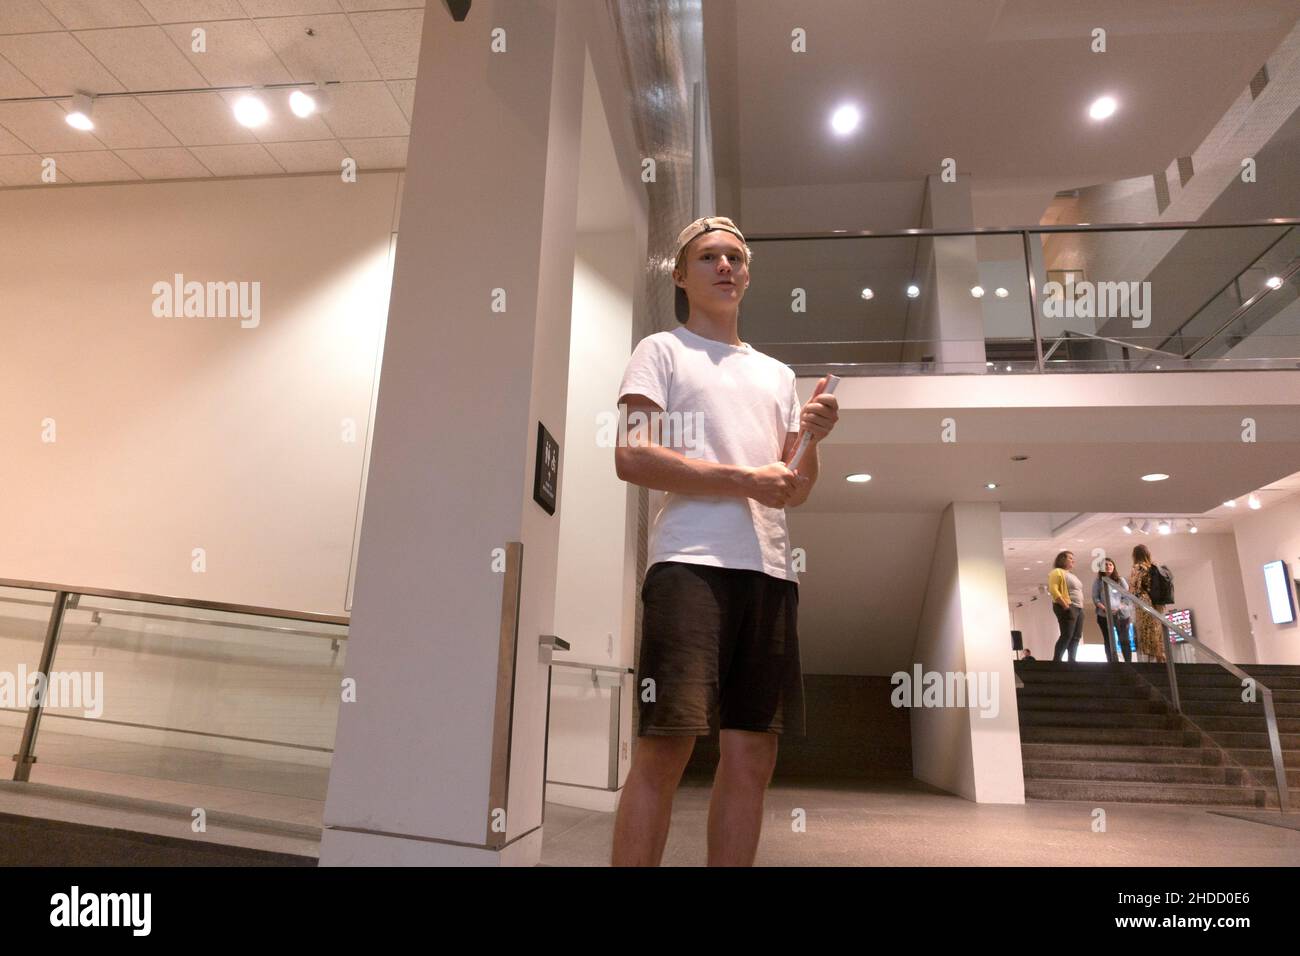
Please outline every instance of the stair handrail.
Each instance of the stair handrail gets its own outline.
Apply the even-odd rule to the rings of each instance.
[[[1107,588],[1107,599],[1104,604],[1107,621],[1107,640],[1110,640],[1112,610],[1112,591],[1121,598],[1121,603],[1140,608],[1155,617],[1166,630],[1178,633],[1186,644],[1191,645],[1242,681],[1249,681],[1260,694],[1264,707],[1271,754],[1277,783],[1280,809],[1283,814],[1288,812],[1289,795],[1272,692],[1263,683],[1198,640],[1186,628],[1169,620],[1148,602],[1102,575],[1099,579]],[[1170,683],[1171,699],[1175,712],[1182,714],[1173,655],[1166,650],[1165,656]]]

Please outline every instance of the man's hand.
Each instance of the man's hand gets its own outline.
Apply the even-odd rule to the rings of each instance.
[[[801,428],[809,432],[813,440],[817,441],[826,437],[838,421],[838,400],[834,394],[823,393],[813,398],[803,406],[801,413]]]
[[[745,495],[767,506],[774,508],[783,508],[808,479],[801,479],[782,462],[775,463],[751,469],[749,473],[749,486]]]

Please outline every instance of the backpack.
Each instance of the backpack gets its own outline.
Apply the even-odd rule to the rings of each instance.
[[[1174,585],[1172,572],[1165,566],[1157,566],[1153,564],[1150,569],[1150,583],[1149,592],[1151,604],[1157,606],[1169,605],[1174,603]]]

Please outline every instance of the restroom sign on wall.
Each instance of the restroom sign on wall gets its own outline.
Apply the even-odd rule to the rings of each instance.
[[[538,425],[536,462],[533,496],[535,501],[551,515],[555,513],[558,472],[559,445],[539,420]]]

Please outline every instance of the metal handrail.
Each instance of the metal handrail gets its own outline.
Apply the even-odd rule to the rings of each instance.
[[[1216,329],[1184,354],[1184,358],[1192,358],[1199,351],[1211,342],[1218,338],[1225,330],[1270,293],[1276,290],[1266,285],[1243,303]],[[1283,284],[1300,271],[1300,260],[1297,260],[1281,277]],[[1184,323],[1179,329],[1184,328],[1189,323]]]
[[[56,592],[168,605],[320,623],[350,625],[350,616],[245,605],[189,598],[98,588],[90,588],[71,585],[0,578],[0,587]]]
[[[1168,352],[1164,350],[1135,344],[1104,336],[1073,330],[1065,330],[1062,335],[1057,337],[1056,341],[1048,352],[1043,355],[1044,363],[1067,338],[1072,337],[1091,339],[1101,341],[1120,346],[1124,348],[1145,351],[1180,359],[1185,357],[1178,353]]]
[[[1103,576],[1099,578],[1108,590],[1121,595],[1124,603],[1141,608],[1161,622],[1161,626],[1182,636],[1185,643],[1204,653],[1240,680],[1251,682],[1260,693],[1264,707],[1267,730],[1278,790],[1279,804],[1282,813],[1288,813],[1289,795],[1277,721],[1271,690],[1255,678],[1198,640],[1184,627],[1168,620],[1148,602]],[[1170,683],[1171,699],[1175,712],[1182,713],[1173,655],[1166,650],[1165,656]],[[1111,628],[1111,596],[1108,592],[1105,604],[1108,641]]]
[[[838,230],[804,233],[759,233],[746,235],[746,242],[794,241],[853,238],[921,238],[933,236],[1006,235],[1034,234],[1199,230],[1300,225],[1300,218],[1281,217],[1219,224],[1195,222],[1151,222],[1135,223],[1042,225],[954,228],[916,228],[880,231],[866,230]]]

